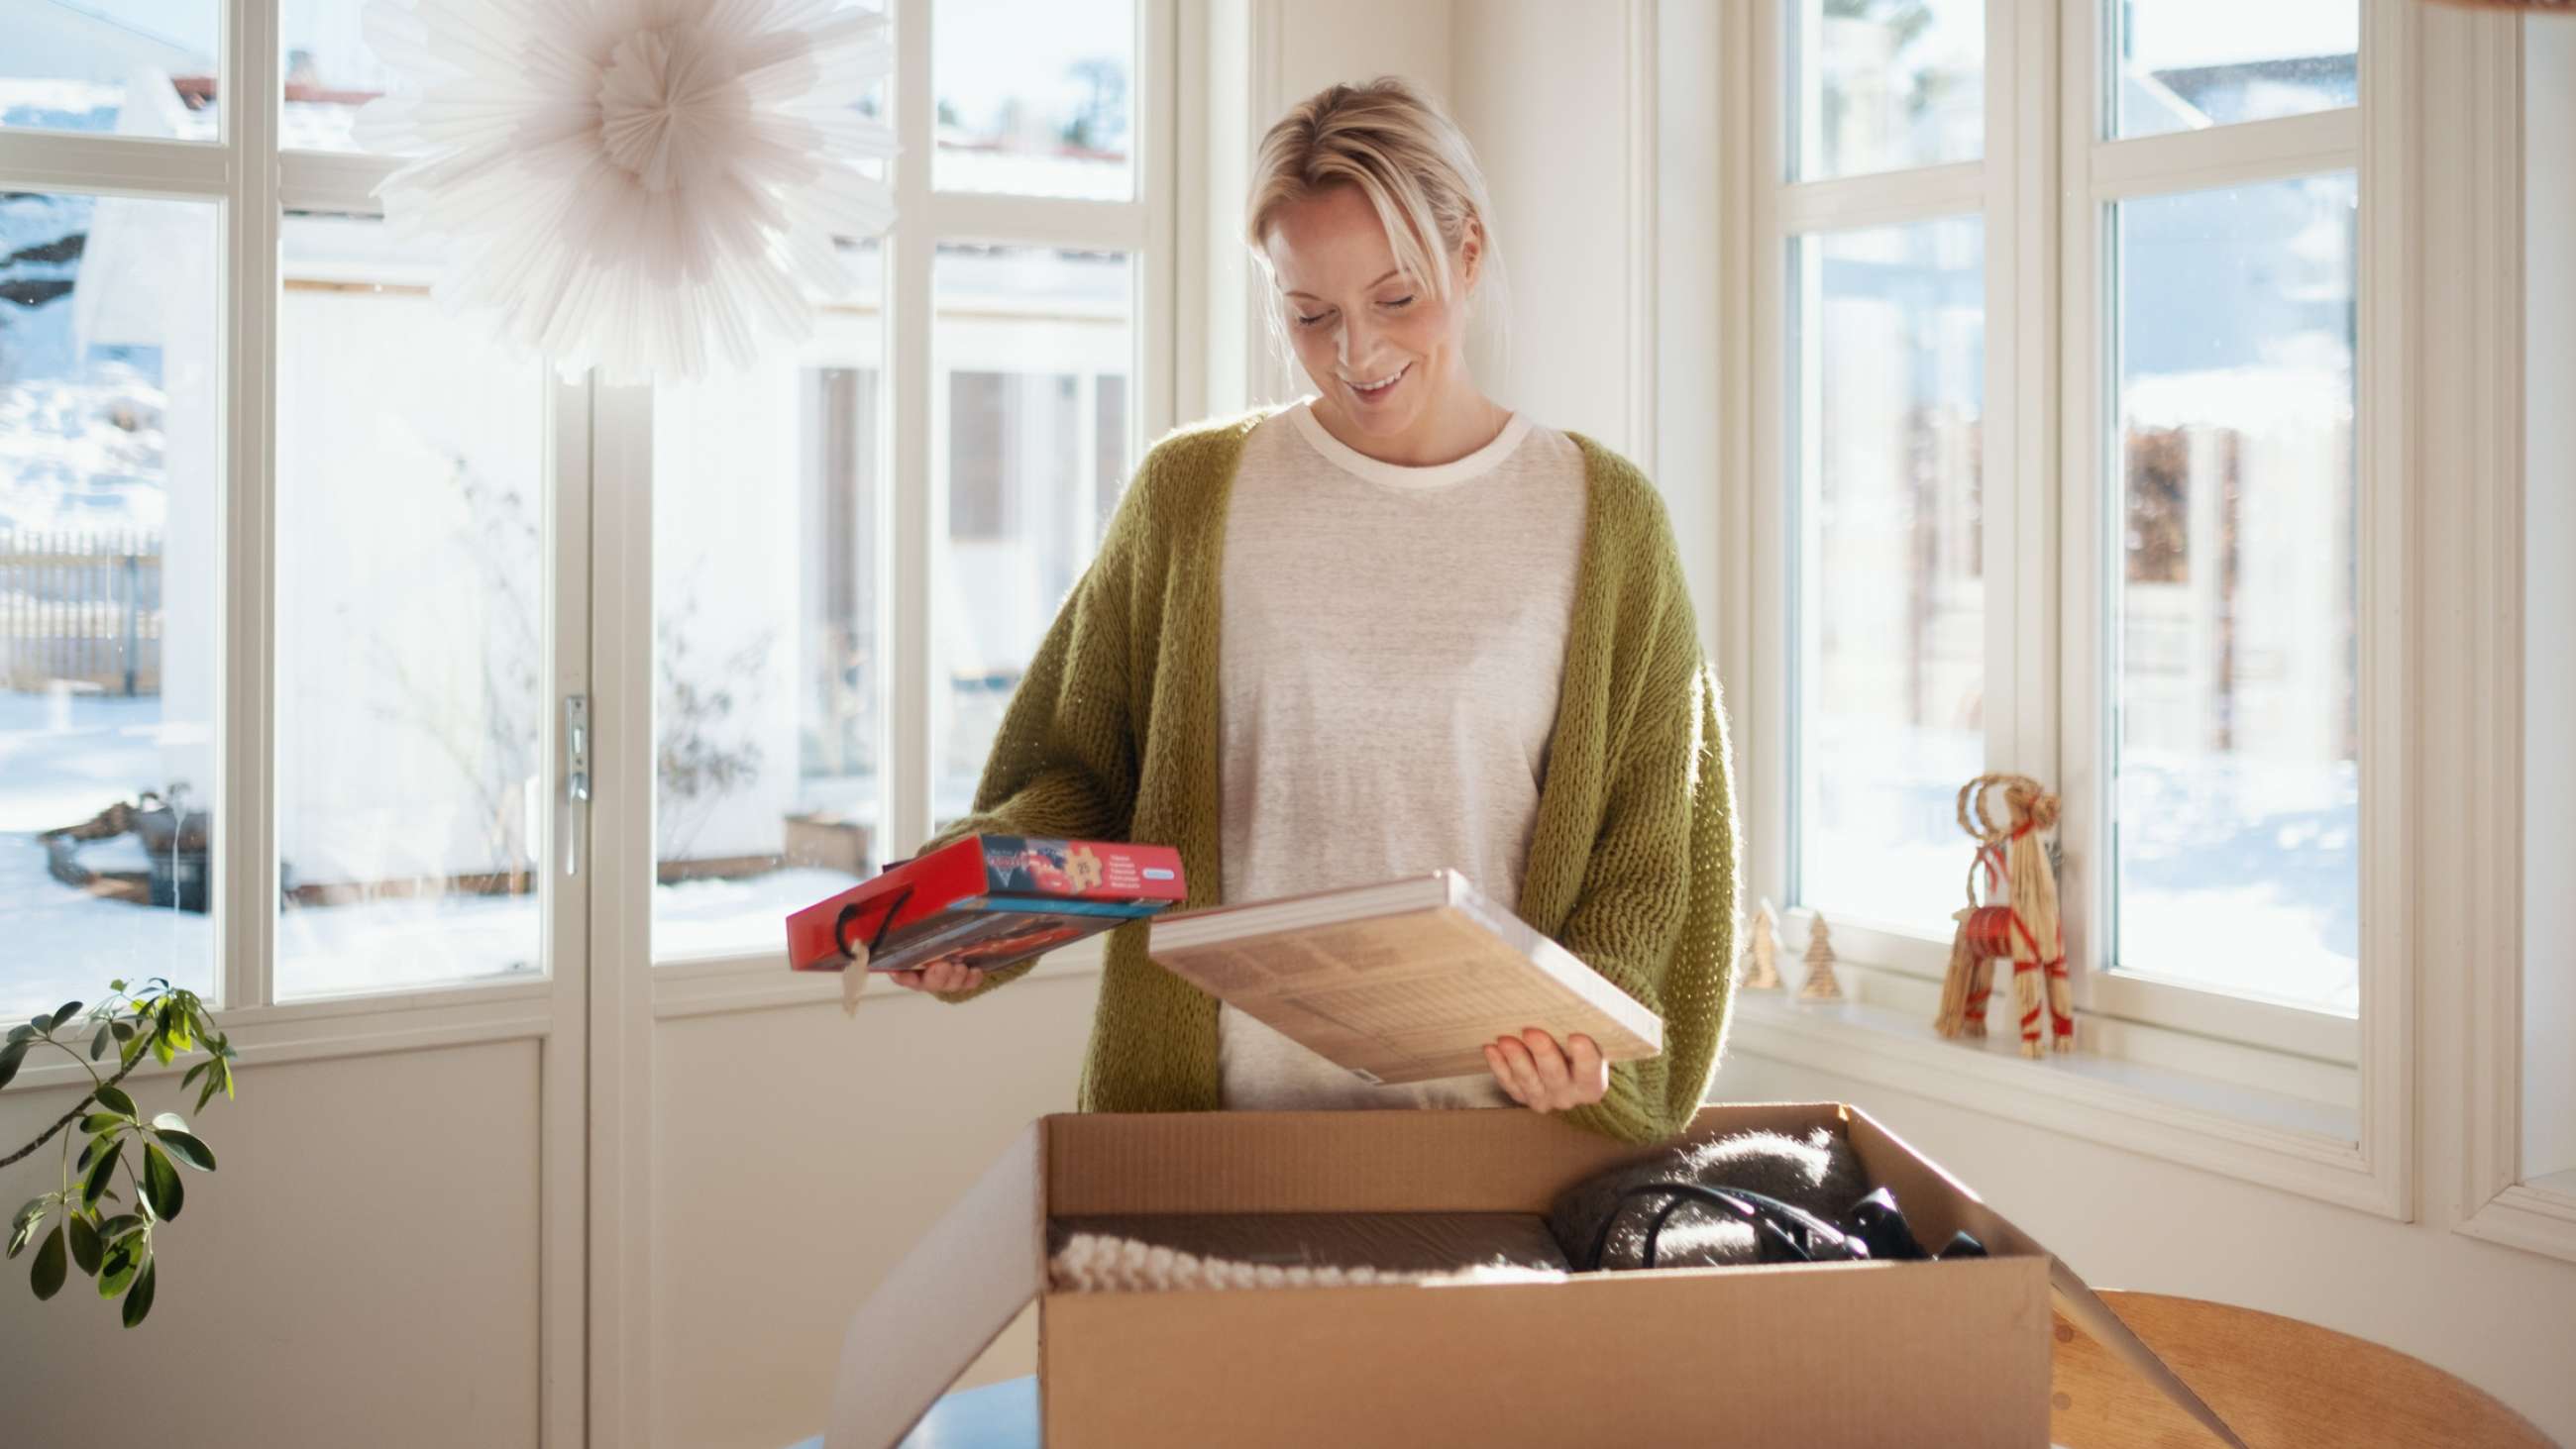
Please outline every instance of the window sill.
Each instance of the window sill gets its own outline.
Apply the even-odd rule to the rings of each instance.
[[[2010,1040],[1946,1040],[1930,1029],[1928,1014],[1862,1000],[1811,1006],[1768,992],[1737,994],[1729,1050],[1912,1094],[2031,1126],[2395,1218],[2406,1217],[2402,1198],[2361,1152],[2358,1116],[2352,1108],[2149,1063],[2086,1052],[2037,1060],[2021,1058]],[[2293,1079],[2309,1074],[2316,1064],[2284,1056],[2281,1069]]]

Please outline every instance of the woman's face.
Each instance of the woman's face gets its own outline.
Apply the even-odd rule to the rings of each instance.
[[[1456,296],[1445,306],[1427,282],[1401,272],[1377,214],[1357,187],[1340,184],[1278,211],[1264,246],[1297,357],[1319,394],[1318,406],[1330,410],[1348,433],[1390,441],[1418,435],[1443,404],[1474,395],[1463,359],[1466,306],[1477,271],[1478,241],[1472,230],[1451,259]]]

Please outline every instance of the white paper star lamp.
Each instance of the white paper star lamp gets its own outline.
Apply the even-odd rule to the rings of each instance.
[[[377,188],[392,226],[448,241],[451,257],[432,293],[447,308],[489,311],[502,334],[574,375],[594,366],[609,383],[683,380],[755,361],[762,343],[809,334],[818,302],[852,286],[834,240],[878,235],[895,217],[888,187],[859,168],[894,154],[891,131],[856,108],[892,63],[884,16],[828,0],[376,0],[365,11],[366,41],[398,79],[358,117],[360,139],[408,161]]]

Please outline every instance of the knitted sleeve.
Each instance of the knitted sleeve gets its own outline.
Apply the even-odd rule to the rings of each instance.
[[[1727,726],[1714,672],[1700,649],[1690,598],[1661,507],[1643,508],[1630,598],[1622,600],[1614,653],[1603,811],[1574,904],[1556,935],[1561,944],[1663,1018],[1666,1050],[1658,1058],[1613,1066],[1609,1091],[1601,1102],[1564,1114],[1571,1123],[1635,1143],[1662,1140],[1685,1129],[1706,1094],[1726,1025],[1732,974],[1736,878],[1736,838]]]
[[[1127,839],[1140,775],[1130,685],[1129,601],[1141,525],[1135,508],[1125,508],[1114,521],[1100,551],[1061,607],[1006,708],[976,791],[972,812],[938,832],[922,847],[923,853],[975,833],[1117,840]],[[944,1001],[963,1002],[1028,973],[1034,959],[989,972],[976,990],[939,994]]]

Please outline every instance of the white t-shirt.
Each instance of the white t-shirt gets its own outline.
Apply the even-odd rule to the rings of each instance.
[[[1452,464],[1412,468],[1371,459],[1333,438],[1303,402],[1257,424],[1246,439],[1225,522],[1220,650],[1221,888],[1225,902],[1259,900],[1453,868],[1504,909],[1516,905],[1554,723],[1587,511],[1584,461],[1572,439],[1515,415],[1491,443]],[[1228,1005],[1219,1016],[1223,1103],[1231,1109],[1511,1106],[1490,1074],[1400,1086],[1371,1086]]]

